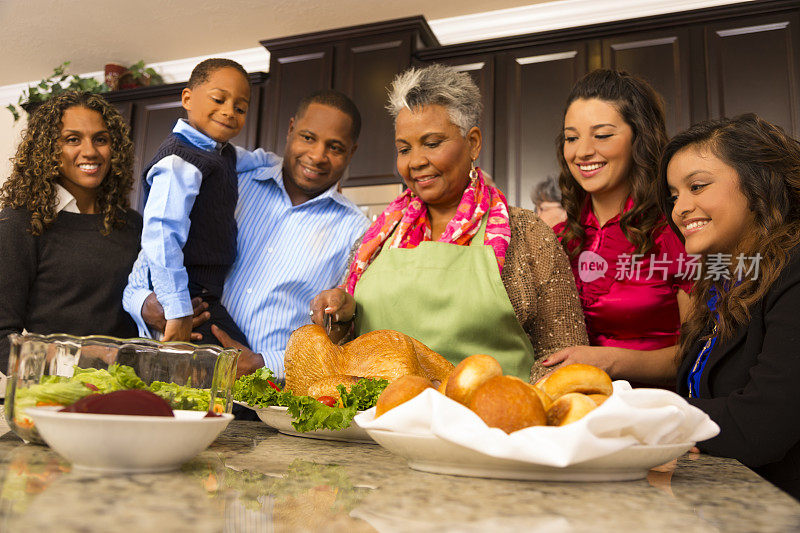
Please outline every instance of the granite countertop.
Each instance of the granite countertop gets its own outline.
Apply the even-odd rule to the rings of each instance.
[[[106,475],[76,471],[48,447],[23,444],[1,421],[0,430],[0,531],[108,532],[113,531],[238,532],[305,531],[392,532],[461,531],[606,532],[636,531],[661,532],[767,532],[800,531],[800,504],[734,460],[688,454],[650,473],[646,480],[586,483],[511,481],[429,474],[408,469],[404,460],[376,445],[325,441],[281,435],[259,422],[233,422],[212,446],[177,472],[158,474]]]

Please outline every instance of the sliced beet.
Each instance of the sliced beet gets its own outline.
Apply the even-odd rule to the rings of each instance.
[[[174,416],[172,409],[164,399],[149,391],[135,389],[131,390],[124,390],[103,394],[92,394],[81,399],[69,406],[61,410],[61,412],[70,412],[100,414],[132,415],[145,416]]]

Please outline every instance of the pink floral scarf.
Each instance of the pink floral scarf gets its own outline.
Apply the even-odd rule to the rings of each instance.
[[[348,293],[353,294],[358,281],[368,266],[377,256],[385,242],[391,235],[390,248],[414,248],[422,242],[431,240],[431,227],[427,212],[427,205],[408,188],[404,193],[397,197],[379,216],[366,232],[350,266],[345,287]],[[483,215],[488,211],[488,218],[485,233],[484,244],[491,246],[497,259],[498,267],[501,273],[510,239],[510,228],[507,202],[502,192],[495,187],[486,184],[481,171],[477,168],[478,178],[466,188],[457,209],[457,213],[450,221],[437,242],[449,243],[459,245],[469,245],[474,235],[478,232]]]

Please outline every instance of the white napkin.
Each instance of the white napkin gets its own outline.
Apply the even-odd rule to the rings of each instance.
[[[702,411],[692,406],[675,393],[660,389],[634,389],[625,381],[615,381],[613,394],[600,406],[578,421],[561,427],[534,426],[509,434],[497,428],[490,428],[471,410],[432,389],[425,390],[418,396],[375,419],[373,408],[355,417],[356,424],[366,429],[380,429],[420,435],[432,435],[491,456],[561,467],[604,456],[634,445],[658,445],[692,443],[710,438],[719,433],[719,427]]]

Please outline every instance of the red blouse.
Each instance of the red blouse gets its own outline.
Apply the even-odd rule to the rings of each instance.
[[[619,225],[620,215],[615,216],[601,227],[591,208],[589,201],[580,218],[586,234],[582,253],[570,261],[585,316],[590,345],[610,346],[642,350],[654,350],[674,345],[678,341],[680,322],[677,295],[679,289],[689,293],[691,268],[686,267],[688,261],[683,244],[668,225],[655,229],[654,246],[643,256],[634,256],[634,246],[627,240]],[[553,228],[557,234],[564,228],[565,222]],[[633,202],[630,198],[625,207],[626,211],[632,208]],[[685,280],[681,276],[688,270]]]

